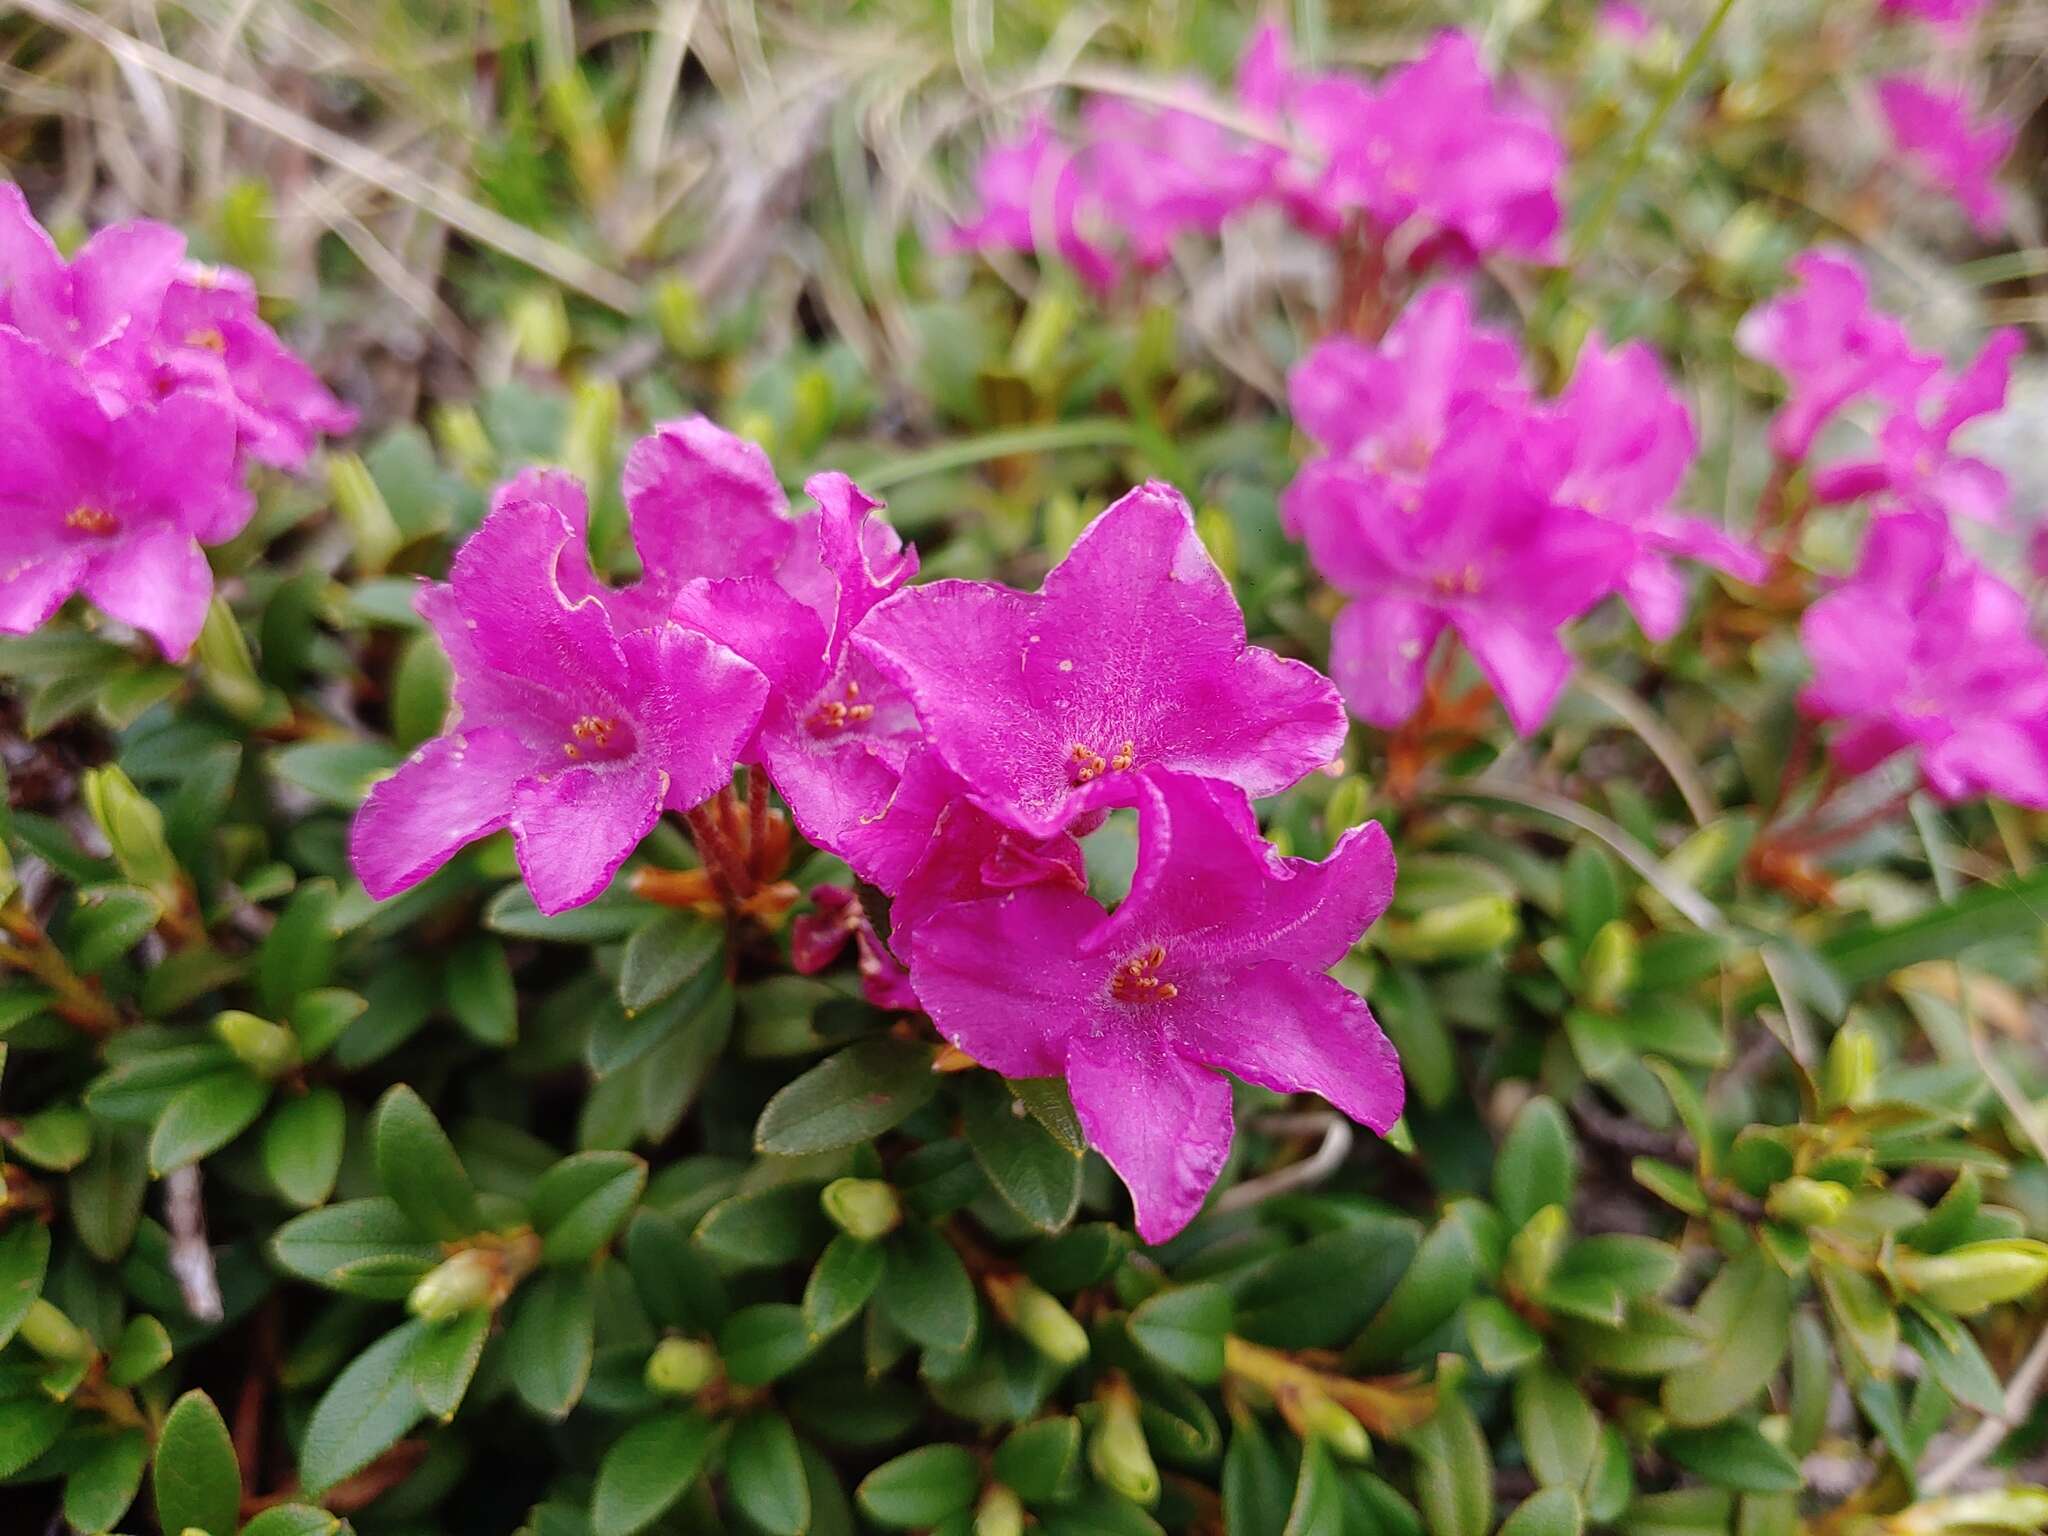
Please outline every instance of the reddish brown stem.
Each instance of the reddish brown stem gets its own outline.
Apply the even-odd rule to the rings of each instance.
[[[759,764],[747,768],[748,806],[748,823],[747,846],[750,866],[758,879],[770,879],[775,872],[765,867],[768,851],[769,823],[769,788],[766,773]]]
[[[731,896],[742,899],[753,893],[754,883],[732,842],[720,827],[718,816],[709,808],[711,801],[686,813],[686,820],[699,853],[705,864],[725,886]],[[729,804],[730,796],[727,790],[726,797]]]

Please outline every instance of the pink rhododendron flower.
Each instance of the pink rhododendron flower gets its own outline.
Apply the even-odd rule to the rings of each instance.
[[[1704,520],[1671,511],[1671,504],[1698,448],[1691,414],[1673,390],[1651,349],[1639,341],[1609,350],[1595,337],[1582,347],[1572,379],[1549,414],[1558,459],[1553,499],[1624,525],[1636,540],[1633,557],[1620,578],[1620,592],[1646,635],[1661,642],[1675,633],[1684,616],[1686,592],[1670,557],[1693,558],[1753,584],[1763,579],[1767,563],[1755,549]]]
[[[1501,699],[1516,730],[1525,735],[1542,725],[1568,677],[1572,663],[1556,631],[1612,591],[1638,552],[1630,528],[1550,500],[1530,459],[1525,419],[1499,408],[1476,404],[1456,416],[1420,487],[1411,492],[1351,462],[1325,458],[1309,463],[1283,496],[1289,525],[1304,529],[1311,556],[1327,581],[1356,600],[1339,615],[1332,632],[1331,671],[1354,714],[1389,729],[1410,719],[1422,701],[1429,657],[1444,629],[1453,628]]]
[[[1597,24],[1602,31],[1614,38],[1628,42],[1639,42],[1650,34],[1653,24],[1650,17],[1638,6],[1626,0],[1609,0],[1599,8]]]
[[[1116,262],[1102,242],[1104,233],[1090,211],[1091,233],[1083,234],[1083,204],[1092,202],[1091,189],[1073,151],[1059,139],[1047,117],[1034,114],[1021,134],[988,147],[975,175],[979,214],[953,229],[950,239],[956,248],[983,251],[1002,249],[1057,254],[1091,288],[1105,293],[1115,288],[1119,274]]]
[[[1255,28],[1239,61],[1236,86],[1240,103],[1259,118],[1289,133],[1302,147],[1297,153],[1274,149],[1268,155],[1269,184],[1291,217],[1303,228],[1326,239],[1339,236],[1353,208],[1336,179],[1334,169],[1347,138],[1373,109],[1374,91],[1364,79],[1337,72],[1306,72],[1295,69],[1285,31],[1271,22]]]
[[[200,545],[230,539],[247,523],[254,506],[236,471],[236,433],[229,417],[212,401],[184,393],[113,414],[79,368],[18,332],[0,325],[0,632],[27,634],[48,620],[74,591],[81,591],[104,612],[150,635],[169,659],[182,659],[202,628],[214,582]]]
[[[1469,257],[1495,253],[1536,261],[1555,260],[1562,214],[1557,188],[1564,165],[1564,149],[1541,110],[1496,85],[1483,67],[1475,40],[1465,32],[1444,31],[1420,59],[1382,79],[1368,110],[1338,144],[1327,186],[1337,200],[1362,206],[1382,230],[1392,232],[1415,221],[1426,235],[1410,265],[1439,252]]]
[[[1992,178],[2013,150],[2017,130],[2011,122],[1995,117],[1975,121],[1965,94],[1940,91],[1907,77],[1893,77],[1879,83],[1876,91],[1897,151],[1933,184],[1958,200],[1981,235],[1993,235],[2005,225],[2005,200]]]
[[[357,413],[340,402],[259,316],[254,285],[242,272],[187,263],[163,297],[156,351],[160,375],[157,387],[192,387],[215,394],[233,410],[244,449],[253,459],[286,470],[303,469],[322,435],[344,435],[356,427]]]
[[[1847,404],[1869,395],[1897,407],[1911,403],[1925,382],[1939,371],[1939,359],[1916,351],[1899,320],[1871,308],[1868,282],[1854,258],[1837,251],[1811,250],[1789,263],[1801,286],[1777,298],[1746,315],[1736,330],[1737,345],[1748,355],[1769,364],[1787,377],[1791,393],[1771,426],[1772,449],[1784,460],[1803,460],[1819,430]]]
[[[735,762],[758,722],[770,686],[759,671],[721,644],[671,621],[632,629],[617,623],[587,565],[584,498],[573,479],[541,471],[516,480],[455,558],[449,583],[425,587],[417,602],[453,663],[456,716],[449,728],[373,789],[351,828],[351,861],[371,896],[386,898],[424,879],[467,843],[507,826],[536,907],[551,914],[590,900],[603,889],[664,809],[689,810],[729,783]]]
[[[745,758],[765,764],[799,828],[817,845],[844,854],[855,828],[883,811],[920,733],[906,694],[849,645],[866,613],[915,575],[917,559],[879,515],[880,506],[840,474],[817,475],[806,485],[818,508],[794,518],[763,451],[700,417],[665,424],[631,450],[624,473],[627,504],[645,575],[613,604],[634,623],[671,616],[733,648],[769,678],[771,694]]]
[[[1172,242],[1185,232],[1215,235],[1228,218],[1264,194],[1271,180],[1271,156],[1238,133],[1196,112],[1142,105],[1119,97],[1092,97],[1080,112],[1081,152],[1090,200],[1102,221],[1120,231],[1133,260],[1144,269],[1162,265],[1170,255]]]
[[[1336,691],[1313,668],[1249,645],[1236,599],[1195,533],[1188,505],[1174,488],[1154,481],[1130,492],[1092,522],[1035,595],[984,582],[946,581],[904,590],[875,608],[854,638],[855,648],[908,691],[931,746],[993,816],[1033,836],[1050,836],[1092,810],[1130,802],[1135,772],[1154,766],[1224,779],[1255,795],[1276,793],[1338,753],[1346,728]]]
[[[855,945],[863,995],[873,1006],[891,1011],[915,1011],[920,1007],[909,983],[908,972],[884,946],[855,892],[842,887],[822,883],[811,890],[810,897],[816,911],[796,917],[791,926],[791,958],[794,969],[805,975],[817,974],[835,961],[850,940]]]
[[[1325,450],[1389,482],[1398,499],[1411,498],[1424,481],[1453,414],[1476,402],[1519,408],[1531,399],[1516,346],[1505,333],[1474,323],[1470,298],[1460,286],[1442,285],[1423,292],[1408,305],[1376,348],[1340,335],[1319,342],[1289,374],[1289,398],[1297,422]],[[1302,535],[1295,502],[1282,500],[1282,522],[1297,538]]]
[[[1219,1069],[1280,1092],[1312,1091],[1381,1134],[1399,1117],[1404,1092],[1396,1055],[1362,1000],[1326,974],[1388,905],[1396,870],[1386,835],[1376,823],[1352,829],[1323,863],[1280,857],[1262,840],[1245,794],[1229,785],[1151,769],[1138,776],[1141,852],[1130,896],[1111,914],[1070,886],[1046,883],[944,908],[922,923],[912,944],[912,984],[942,1034],[983,1064],[1008,1077],[1065,1076],[1085,1134],[1132,1190],[1138,1230],[1148,1242],[1164,1241],[1193,1219],[1226,1158],[1233,1133],[1230,1088]]]
[[[1991,0],[1882,0],[1882,8],[1888,15],[1909,16],[1935,23],[1949,29],[1959,29],[1990,5]]]
[[[1814,668],[1814,682],[1801,694],[1800,707],[1815,719],[1839,722],[1830,751],[1844,770],[1861,773],[1901,752],[1913,752],[1928,789],[1949,802],[1989,793],[2032,807],[2048,806],[2048,655],[2031,632],[2025,599],[1971,558],[1939,518],[1924,513],[1881,517],[1871,528],[1859,566],[1849,581],[1813,605],[1802,620],[1801,635]]]
[[[2008,329],[1996,333],[1966,370],[1926,390],[1924,396],[1894,412],[1878,433],[1879,458],[1831,465],[1814,476],[1814,499],[1826,505],[1884,493],[1905,507],[1995,524],[2004,518],[2010,494],[2007,478],[1993,464],[1954,452],[1952,438],[1969,421],[2003,410],[2013,361],[2024,346],[2019,331]]]

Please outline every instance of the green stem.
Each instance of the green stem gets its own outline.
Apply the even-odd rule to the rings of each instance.
[[[1010,456],[1079,448],[1132,446],[1139,440],[1136,425],[1121,418],[1095,417],[1067,422],[1003,429],[943,444],[915,453],[901,456],[856,476],[865,490],[876,491],[911,480]]]

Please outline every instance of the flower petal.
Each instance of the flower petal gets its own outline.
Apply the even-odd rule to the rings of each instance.
[[[167,659],[183,660],[202,628],[213,589],[212,571],[197,541],[175,527],[159,527],[119,542],[90,561],[81,586],[87,595],[102,611],[152,636]]]
[[[701,415],[661,424],[631,448],[622,474],[622,488],[647,581],[666,593],[689,579],[771,575],[789,549],[797,531],[788,516],[787,500],[766,453],[756,444],[726,431]]]
[[[397,771],[374,786],[356,816],[350,832],[350,862],[372,898],[384,900],[418,883],[446,863],[462,846],[508,825],[517,784],[535,768],[533,755],[509,732],[489,728],[433,739],[417,750]]]
[[[1439,610],[1422,602],[1390,594],[1357,598],[1340,613],[1331,630],[1330,671],[1351,711],[1367,723],[1389,730],[1412,718],[1423,701],[1428,660],[1446,621]]]
[[[585,903],[600,894],[660,816],[665,785],[662,773],[642,754],[616,761],[591,764],[523,779],[512,796],[511,823],[519,865],[538,910],[551,915]]]
[[[1542,727],[1571,673],[1572,659],[1552,628],[1514,616],[1493,616],[1468,610],[1454,617],[1458,632],[1501,701],[1516,732],[1526,737]]]
[[[1075,1036],[1068,1045],[1064,1066],[1076,1113],[1092,1147],[1103,1155],[1132,1193],[1138,1232],[1147,1243],[1161,1243],[1179,1232],[1196,1215],[1227,1158],[1233,1134],[1230,1086],[1223,1078],[1181,1058],[1159,1029],[1125,1028]]]

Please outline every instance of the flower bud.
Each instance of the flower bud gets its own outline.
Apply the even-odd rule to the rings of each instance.
[[[644,1373],[644,1383],[650,1390],[665,1396],[684,1398],[696,1395],[715,1379],[719,1366],[718,1356],[709,1345],[693,1339],[670,1337],[662,1340],[648,1357]]]
[[[1841,1184],[1797,1176],[1779,1182],[1771,1189],[1766,1201],[1767,1214],[1775,1220],[1802,1227],[1828,1227],[1840,1218],[1852,1202],[1853,1192]]]
[[[831,376],[820,366],[812,365],[800,370],[791,385],[792,421],[792,436],[800,445],[815,445],[822,441],[832,426],[835,414],[835,391]]]
[[[1444,904],[1428,911],[1406,924],[1383,924],[1375,930],[1382,948],[1396,959],[1424,962],[1475,958],[1490,954],[1509,944],[1519,932],[1519,919],[1515,901],[1503,894],[1487,893]]]
[[[206,691],[228,712],[248,725],[274,724],[273,717],[281,718],[286,709],[283,701],[270,693],[258,676],[248,642],[225,600],[216,595],[211,601],[194,650]]]
[[[1635,931],[1626,921],[1615,919],[1602,926],[1594,935],[1588,946],[1582,970],[1586,999],[1594,1008],[1611,1008],[1633,989],[1638,975],[1639,941]]]
[[[91,1339],[61,1311],[51,1303],[39,1297],[30,1306],[19,1326],[17,1336],[38,1354],[51,1361],[74,1362],[88,1358],[96,1352]]]
[[[893,1187],[881,1180],[842,1177],[826,1185],[820,1196],[820,1204],[828,1218],[847,1235],[863,1241],[877,1240],[895,1229],[902,1220],[901,1204]]]
[[[1003,1484],[993,1483],[984,1492],[977,1506],[973,1526],[973,1536],[1022,1536],[1024,1529],[1024,1509],[1018,1496]]]
[[[297,1067],[302,1059],[299,1044],[290,1028],[239,1010],[227,1010],[215,1015],[212,1025],[215,1034],[233,1053],[239,1062],[261,1078],[272,1080]]]
[[[1111,1490],[1146,1508],[1157,1502],[1160,1491],[1160,1477],[1142,1429],[1136,1400],[1127,1387],[1102,1399],[1102,1411],[1089,1446],[1089,1465],[1099,1479]]]
[[[1064,489],[1052,495],[1044,504],[1042,541],[1049,555],[1060,559],[1070,550],[1088,519],[1079,501],[1072,492]]]
[[[1057,1365],[1067,1367],[1077,1364],[1089,1355],[1090,1343],[1087,1333],[1066,1308],[1053,1296],[1028,1280],[1021,1280],[1011,1289],[1009,1314],[1013,1327],[1045,1358]]]
[[[467,479],[485,481],[492,477],[498,456],[478,411],[466,404],[445,403],[435,408],[432,418],[433,432],[442,453]]]
[[[1369,808],[1369,791],[1364,779],[1357,775],[1348,775],[1338,782],[1325,806],[1323,817],[1325,832],[1333,841],[1347,831],[1362,824],[1367,820]]]
[[[1879,1065],[1877,1043],[1870,1029],[1859,1021],[1851,1021],[1838,1030],[1829,1048],[1825,1064],[1823,1088],[1826,1107],[1859,1107],[1868,1102],[1874,1089]]]
[[[1363,1424],[1344,1407],[1315,1387],[1303,1387],[1295,1397],[1295,1408],[1299,1427],[1305,1434],[1322,1440],[1334,1454],[1345,1460],[1359,1462],[1370,1459],[1372,1451],[1370,1437]]]
[[[1015,333],[1009,359],[1010,367],[1043,395],[1050,390],[1061,344],[1075,330],[1075,300],[1060,284],[1046,283],[1039,287]]]
[[[709,348],[709,336],[699,295],[693,285],[683,278],[670,277],[655,285],[652,300],[653,319],[665,345],[680,358],[690,360],[702,357]]]
[[[427,1322],[442,1322],[489,1305],[499,1276],[499,1266],[492,1256],[479,1249],[464,1249],[449,1257],[415,1284],[407,1298],[408,1311]]]
[[[1197,512],[1196,525],[1199,538],[1227,582],[1234,582],[1241,566],[1236,526],[1226,511],[1213,505],[1206,505]]]
[[[1510,1241],[1503,1273],[1510,1286],[1524,1296],[1534,1295],[1547,1284],[1561,1257],[1569,1235],[1567,1214],[1562,1206],[1553,1204],[1539,1209]]]
[[[563,441],[564,465],[585,484],[596,485],[610,478],[621,407],[621,391],[615,379],[591,378],[580,381],[573,392],[569,418]]]
[[[558,368],[571,343],[570,325],[562,295],[553,285],[537,285],[514,298],[507,315],[507,322],[514,350],[521,361],[538,370],[551,373]]]
[[[2048,1281],[2048,1242],[2018,1238],[1972,1242],[1935,1256],[1906,1252],[1894,1260],[1894,1274],[1903,1286],[1933,1304],[1963,1316],[1973,1315],[1999,1303],[2019,1299]]]
[[[1682,842],[1661,861],[1661,870],[1677,882],[1688,887],[1699,888],[1725,872],[1735,854],[1734,828],[1725,820],[1702,827]],[[1662,926],[1679,925],[1684,921],[1666,899],[1652,886],[1642,887],[1639,898],[1645,910]]]
[[[381,574],[402,543],[402,535],[382,494],[362,460],[354,454],[336,453],[328,457],[329,485],[335,508],[352,537],[354,566],[361,575]]]
[[[181,872],[166,842],[163,817],[158,807],[140,792],[118,765],[110,764],[86,772],[82,788],[88,809],[108,843],[115,861],[129,881],[154,893],[168,906],[177,905],[183,885]]]

